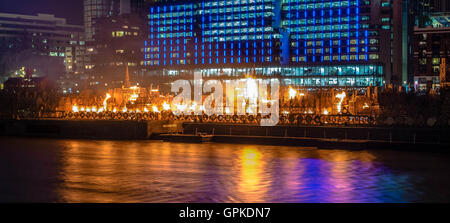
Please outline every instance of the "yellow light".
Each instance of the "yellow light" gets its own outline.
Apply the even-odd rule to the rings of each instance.
[[[152,108],[153,112],[158,113],[159,113],[159,111],[157,107],[158,106],[152,106]]]
[[[289,99],[294,99],[296,97],[297,93],[298,92],[294,89],[290,87],[289,90]]]
[[[363,109],[369,108],[369,106],[366,102],[363,106]]]
[[[96,112],[101,113],[105,110],[102,108],[101,108]]]
[[[87,107],[86,110],[86,112],[89,112],[87,113],[91,112],[91,108]]]
[[[113,113],[117,113],[117,108],[114,108],[113,111]]]
[[[150,111],[146,108],[148,107],[145,107],[144,110],[145,113],[148,113]]]
[[[129,101],[135,102],[139,96],[140,95],[134,93],[132,94],[131,95],[129,99]]]
[[[163,110],[167,111],[170,110],[170,105],[166,102],[164,102],[163,106]]]
[[[79,112],[78,106],[77,105],[73,105],[75,106],[72,106],[72,111],[75,113]]]
[[[80,110],[83,112],[85,111],[85,108],[83,107],[82,106]]]
[[[107,110],[107,102],[111,97],[112,96],[108,93],[107,92],[105,100],[103,102],[103,106],[104,110]]]
[[[225,109],[226,114],[230,114],[230,110],[227,106]]]
[[[93,111],[91,112],[97,112],[97,109],[94,105],[91,110]]]
[[[341,113],[342,107],[342,103],[344,100],[346,96],[346,94],[347,93],[343,92],[341,93],[337,95],[336,94],[336,98],[340,99],[340,100],[337,104],[337,109],[338,113]]]
[[[181,105],[179,104],[175,107],[177,107],[177,110],[182,111],[184,111],[187,107],[187,105]]]
[[[190,110],[195,112],[196,111],[197,103],[195,102],[193,102],[190,108]]]
[[[329,113],[327,109],[324,109],[323,113],[324,115],[328,115]]]
[[[126,113],[128,111],[127,107],[125,107],[122,109],[122,113]]]

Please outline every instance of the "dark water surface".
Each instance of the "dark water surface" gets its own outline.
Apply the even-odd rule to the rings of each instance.
[[[0,202],[450,202],[450,156],[446,154],[384,151],[361,151],[319,150],[311,148],[280,147],[252,145],[166,143],[151,141],[102,141],[10,138],[0,138]]]

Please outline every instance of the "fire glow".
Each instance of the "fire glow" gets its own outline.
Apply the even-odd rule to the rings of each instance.
[[[337,99],[338,97],[339,101],[337,104],[337,110],[339,114],[341,113],[342,109],[342,104],[346,96],[346,94],[347,93],[343,92],[337,95],[336,96]]]

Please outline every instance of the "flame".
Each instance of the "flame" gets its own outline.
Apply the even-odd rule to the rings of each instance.
[[[113,111],[113,113],[117,113],[117,108],[114,108]]]
[[[85,110],[85,108],[83,107],[81,107],[80,111],[84,112]]]
[[[338,113],[341,113],[342,107],[342,103],[344,100],[346,96],[346,94],[347,93],[343,92],[341,93],[335,96],[337,97],[335,98],[339,98],[340,100],[337,104],[337,109]]]
[[[190,110],[191,110],[195,112],[196,111],[197,103],[195,102],[193,102],[190,108]]]
[[[363,106],[363,109],[369,108],[369,106],[366,102]]]
[[[329,113],[327,109],[324,109],[323,113],[324,115],[328,115]]]
[[[89,112],[87,113],[91,112],[91,108],[87,107],[86,110],[86,112]]]
[[[297,93],[298,92],[294,89],[290,87],[289,88],[289,99],[294,99],[296,97]]]
[[[181,105],[179,104],[175,107],[177,107],[177,110],[182,111],[184,111],[187,107],[187,105]]]
[[[150,111],[146,108],[148,107],[145,107],[144,110],[145,113],[148,113]]]
[[[107,102],[111,97],[112,96],[108,93],[107,92],[105,100],[103,102],[103,109],[106,110],[107,110]]]
[[[139,98],[139,94],[137,93],[136,92],[137,89],[138,91],[139,87],[135,86],[129,88],[133,90],[133,92],[130,96],[129,101],[134,102]]]
[[[75,113],[79,112],[78,106],[77,105],[73,105],[72,107],[72,111]]]
[[[101,113],[105,110],[102,108],[101,108],[97,111],[97,113]]]
[[[163,105],[163,110],[167,111],[170,110],[170,105],[165,101]]]
[[[155,106],[152,106],[152,108],[153,112],[158,113],[159,113],[159,111],[157,107],[158,106],[153,105]]]
[[[122,109],[123,114],[124,112],[125,114],[128,110],[126,106]]]
[[[97,112],[97,107],[96,106],[92,106],[91,112],[92,111],[93,112]]]

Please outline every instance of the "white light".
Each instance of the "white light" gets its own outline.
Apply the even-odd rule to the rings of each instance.
[[[289,88],[289,99],[294,99],[296,97],[297,93],[298,92],[294,89],[293,88]]]
[[[78,108],[79,107],[75,105],[73,106],[72,107],[72,111],[75,113],[79,112]]]
[[[166,102],[164,102],[163,106],[163,110],[167,111],[170,110],[170,105]]]

